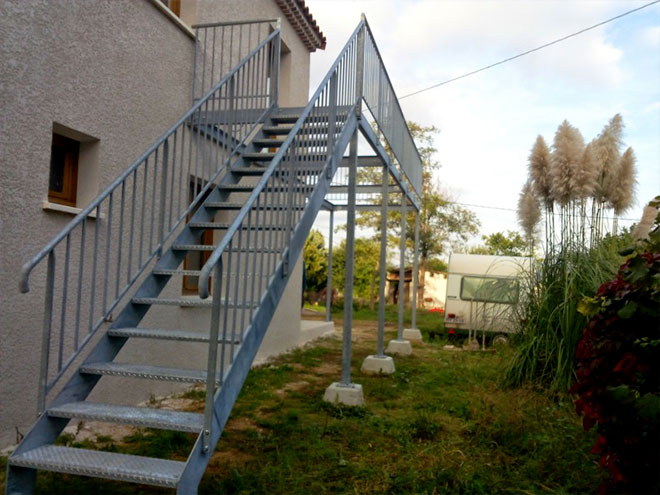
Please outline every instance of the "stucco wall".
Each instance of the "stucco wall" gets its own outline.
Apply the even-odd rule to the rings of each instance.
[[[116,0],[110,2],[13,0],[0,2],[0,60],[4,61],[0,77],[0,191],[4,200],[0,213],[0,334],[0,446],[15,441],[15,427],[24,433],[35,418],[37,381],[43,305],[43,273],[35,275],[30,294],[18,293],[20,267],[73,218],[71,214],[42,210],[42,201],[47,197],[51,139],[54,122],[84,134],[90,141],[90,160],[97,167],[85,177],[82,199],[93,198],[190,107],[194,41],[148,1]],[[269,2],[201,1],[196,7],[200,22],[282,16],[275,4]],[[286,346],[279,337],[299,329],[300,275],[292,278],[269,330],[271,351]],[[308,92],[309,55],[286,22],[282,31],[293,56],[301,58],[288,77],[293,85],[291,91],[282,91],[282,104],[305,105]],[[163,344],[129,344],[118,358],[129,361],[148,353],[157,361],[165,360],[171,365],[201,361],[206,351],[200,347],[181,352]],[[139,400],[165,392],[160,385],[153,389],[132,381],[127,389],[104,387],[97,393]],[[202,330],[208,329],[208,311],[173,308],[177,323]],[[169,319],[161,315],[148,321],[155,326]],[[244,8],[247,3],[256,10],[252,13]]]

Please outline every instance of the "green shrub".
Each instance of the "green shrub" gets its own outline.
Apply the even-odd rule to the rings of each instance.
[[[583,333],[577,349],[577,382],[570,391],[577,394],[576,409],[583,418],[583,427],[588,430],[596,425],[599,434],[591,452],[600,454],[600,465],[608,470],[610,478],[602,490],[630,493],[660,493],[660,478],[657,470],[660,465],[660,427],[660,228],[656,228],[649,242],[644,243],[644,251],[635,254],[621,266],[616,278],[601,285],[595,297],[582,300],[579,310],[591,318]]]

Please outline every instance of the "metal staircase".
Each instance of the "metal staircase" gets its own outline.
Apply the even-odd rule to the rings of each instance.
[[[366,22],[362,20],[305,109],[277,108],[280,32],[276,29],[190,108],[183,117],[24,267],[22,290],[27,291],[30,276],[44,286],[45,300],[39,403],[41,415],[8,461],[7,494],[33,493],[37,469],[175,488],[178,493],[195,493],[307,237],[350,141],[355,143],[360,126],[365,67],[380,59]],[[143,457],[54,445],[56,440],[71,419],[110,422],[199,434],[186,461]],[[91,402],[86,399],[103,376],[204,384],[206,388],[205,413],[201,414]],[[130,338],[177,342],[179,346],[207,344],[206,363],[185,369],[115,361],[118,353]],[[210,307],[210,325],[207,333],[181,328],[152,328],[141,324],[145,317],[171,306]],[[199,297],[172,297],[172,286],[180,290],[182,277],[197,277]],[[211,253],[201,269],[181,266],[190,252]],[[202,242],[202,234],[209,229],[217,232],[213,246]],[[386,75],[377,82],[384,90],[391,87]],[[381,145],[379,151],[383,160],[388,159]],[[365,52],[365,40],[374,48]]]

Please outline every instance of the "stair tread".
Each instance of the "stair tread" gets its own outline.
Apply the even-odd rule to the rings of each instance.
[[[200,431],[203,425],[203,415],[195,413],[143,407],[135,407],[82,401],[69,403],[49,408],[47,412],[49,416],[111,422],[137,426],[195,433]]]
[[[188,251],[192,250],[197,251],[213,251],[217,246],[213,245],[201,244],[176,244],[172,246],[172,249],[177,250],[183,250]],[[282,251],[279,249],[275,249],[261,248],[249,247],[251,248],[230,249],[226,248],[226,252],[248,252],[253,253],[255,252],[260,253],[276,253]]]
[[[135,304],[152,304],[169,305],[193,307],[212,307],[212,298],[205,299],[201,299],[193,297],[187,298],[169,298],[147,297],[134,297],[131,301]],[[180,273],[190,275],[191,270],[186,270],[187,273],[182,270],[178,272],[174,270],[172,274],[176,274]],[[195,275],[196,277],[202,272],[198,270]]]
[[[110,362],[87,363],[80,367],[80,372],[86,374],[97,374],[115,376],[122,376],[136,378],[142,378],[166,381],[182,382],[187,383],[196,383],[205,382],[207,375],[206,370],[201,370],[161,367],[148,365],[126,364]],[[218,376],[215,381],[218,382]]]
[[[241,156],[245,159],[252,160],[267,161],[272,160],[272,159],[275,155],[275,153],[269,153],[251,152],[249,153],[245,153]]]
[[[207,222],[191,222],[187,225],[194,228],[221,229],[228,229],[231,224],[227,223]],[[272,225],[260,225],[258,226],[251,226],[249,230],[283,230],[287,227]],[[248,226],[244,226],[241,230],[248,230]]]
[[[122,454],[51,445],[36,448],[19,455],[12,456],[9,461],[12,465],[58,472],[95,477],[174,488],[177,484],[184,470],[186,463],[184,462]]]
[[[147,338],[193,342],[208,342],[209,338],[207,334],[198,332],[184,330],[168,329],[140,328],[118,328],[107,330],[110,336],[120,337]],[[240,343],[240,340],[235,340],[235,343]],[[232,343],[229,339],[226,343]],[[222,342],[221,338],[218,342]]]

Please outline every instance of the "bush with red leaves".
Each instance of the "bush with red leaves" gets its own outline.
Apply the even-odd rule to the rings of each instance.
[[[583,333],[577,349],[577,381],[570,391],[578,396],[575,403],[577,413],[583,416],[583,426],[587,430],[597,425],[598,436],[591,452],[600,455],[600,465],[609,471],[609,480],[600,487],[600,493],[660,493],[660,229],[656,227],[649,241],[645,241],[642,252],[635,253],[622,265],[616,278],[602,285],[594,298],[587,298],[580,303],[579,311],[591,318]]]

